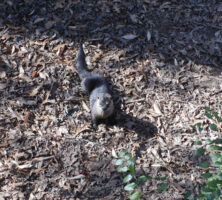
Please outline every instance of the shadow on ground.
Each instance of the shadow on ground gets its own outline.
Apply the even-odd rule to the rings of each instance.
[[[0,5],[0,24],[3,29],[7,28],[14,33],[21,33],[14,42],[20,42],[21,37],[29,38],[42,39],[46,38],[55,33],[62,39],[76,42],[82,40],[94,44],[102,44],[103,49],[112,48],[124,49],[128,58],[140,58],[145,59],[149,57],[155,58],[166,62],[170,62],[183,60],[187,61],[192,60],[194,63],[206,65],[213,67],[220,67],[222,60],[221,44],[222,40],[221,25],[221,20],[222,5],[217,1],[208,1],[202,0],[197,2],[192,0],[186,1],[182,0],[169,2],[160,0],[156,1],[147,0],[141,1],[80,1],[76,0],[38,1],[18,1],[14,0],[8,1],[4,0]]]

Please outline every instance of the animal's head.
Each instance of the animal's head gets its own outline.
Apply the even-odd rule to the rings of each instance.
[[[98,102],[103,111],[105,111],[109,109],[111,105],[112,106],[113,106],[113,102],[112,97],[110,94],[106,93],[100,93],[102,94],[98,96]]]

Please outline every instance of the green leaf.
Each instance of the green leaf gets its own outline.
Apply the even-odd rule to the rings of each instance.
[[[206,112],[205,115],[206,116],[210,119],[212,119],[212,115],[208,112]]]
[[[221,191],[222,190],[218,189],[214,192],[215,199],[219,199],[219,198],[221,195]]]
[[[217,161],[212,164],[216,167],[218,167],[222,166],[222,162],[219,162]]]
[[[124,190],[129,191],[133,191],[135,189],[136,185],[136,183],[132,182],[134,183],[127,184],[124,188]]]
[[[207,144],[211,144],[213,142],[209,139],[208,139],[204,142]]]
[[[216,131],[217,131],[217,125],[215,124],[210,124],[210,126],[209,126],[211,130]]]
[[[222,147],[215,145],[210,145],[209,150],[211,150],[222,151]]]
[[[211,158],[215,160],[216,160],[220,159],[221,161],[222,157],[221,153],[215,153],[211,155]]]
[[[123,173],[127,172],[129,170],[127,166],[122,167],[118,168],[118,172]]]
[[[203,162],[199,164],[199,167],[203,168],[207,168],[211,165],[207,162]]]
[[[205,178],[209,178],[214,174],[207,172],[200,175]]]
[[[121,159],[119,159],[113,164],[118,166],[121,165],[125,162]]]
[[[222,122],[222,118],[218,117],[217,120],[218,122]]]
[[[209,187],[213,188],[217,188],[219,186],[217,185],[222,185],[222,180],[209,180],[211,181],[207,181],[206,183]]]
[[[199,131],[202,131],[204,129],[202,128],[201,127],[202,124],[200,123],[195,124],[194,126],[190,126],[193,128],[193,132],[196,132],[197,131],[197,127]]]
[[[166,180],[167,177],[165,176],[163,177],[155,177],[156,180],[161,180],[162,181]]]
[[[141,194],[140,192],[135,192],[130,196],[130,200],[138,200],[140,198]]]
[[[134,166],[136,162],[136,158],[130,158],[132,159],[128,160],[128,165],[133,165]]]
[[[214,115],[217,121],[220,122],[221,119],[218,115],[218,113]],[[212,114],[213,114],[213,113],[212,112]]]
[[[217,190],[214,188],[204,187],[206,188],[202,188],[202,191],[206,193],[211,193]]]
[[[124,155],[128,152],[126,150],[122,150],[119,154],[119,156],[117,157],[122,158],[124,156],[126,156]]]
[[[215,153],[211,155],[211,158],[214,162],[219,161],[217,162],[222,162],[222,157],[221,153]]]
[[[222,171],[220,174],[220,172],[214,177],[216,177],[220,180],[222,180]]]
[[[211,199],[216,200],[214,199],[219,200],[219,198],[221,194],[221,193],[220,189],[216,189],[213,193],[209,194],[208,199]],[[209,198],[210,197],[212,198]],[[214,197],[214,198],[213,199],[213,197]]]
[[[139,183],[144,182],[148,180],[152,180],[152,177],[144,175],[143,175],[139,177],[138,176],[137,182]]]
[[[129,165],[129,171],[134,175],[135,174],[135,170],[134,165]]]
[[[205,195],[204,194],[200,194],[196,196],[195,195],[195,199],[200,199],[205,197]]]
[[[197,127],[193,125],[191,126],[192,128],[192,132],[195,132],[193,133],[197,132],[196,128]]]
[[[187,191],[184,195],[184,199],[188,199],[191,195],[193,193],[191,191]]]
[[[200,141],[195,141],[194,144],[197,145],[202,145],[202,142]]]
[[[217,144],[222,144],[222,139],[216,139],[211,142]]]
[[[128,174],[128,175],[124,177],[123,182],[124,183],[126,183],[130,181],[131,179],[132,181],[133,176],[130,174]]]
[[[204,148],[200,148],[195,152],[195,156],[202,156],[205,152],[206,150]]]
[[[204,128],[201,128],[202,123],[201,125],[201,123],[197,123],[196,126],[197,126],[199,131],[201,132],[203,129]]]
[[[209,112],[211,111],[210,108],[211,107],[205,107],[204,109]]]
[[[213,114],[216,118],[218,116],[218,112],[212,112],[212,116]]]
[[[179,183],[180,181],[174,178],[173,181],[175,183]]]
[[[124,157],[126,160],[130,160],[132,157],[130,153],[126,153]]]
[[[162,191],[167,189],[168,187],[168,183],[163,183],[165,184],[161,184],[157,189],[158,192],[162,192]]]

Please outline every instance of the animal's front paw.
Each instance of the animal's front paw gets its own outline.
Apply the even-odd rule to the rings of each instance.
[[[94,130],[95,131],[96,131],[98,127],[96,123],[94,123],[93,122],[92,127]]]

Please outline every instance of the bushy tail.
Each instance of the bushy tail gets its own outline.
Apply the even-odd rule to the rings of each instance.
[[[88,71],[85,59],[85,54],[83,50],[82,44],[80,42],[79,50],[77,58],[77,69],[81,80],[82,80],[90,76],[90,72]]]

